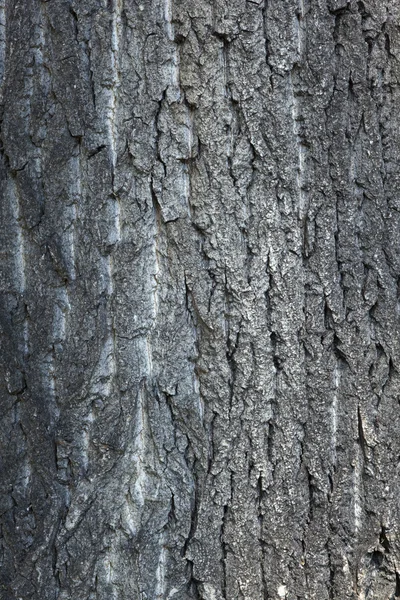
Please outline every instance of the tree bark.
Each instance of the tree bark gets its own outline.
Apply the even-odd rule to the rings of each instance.
[[[400,2],[393,0],[0,0],[1,148],[1,390],[0,597],[5,600],[167,600],[392,599],[400,597],[400,405],[400,193]]]

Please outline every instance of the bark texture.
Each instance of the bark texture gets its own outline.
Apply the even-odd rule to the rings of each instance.
[[[1,147],[1,364],[0,597],[4,600],[346,600],[387,600],[400,597],[400,326],[400,87],[400,2],[389,0],[0,0]]]

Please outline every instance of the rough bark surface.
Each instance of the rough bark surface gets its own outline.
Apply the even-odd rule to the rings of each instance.
[[[400,597],[400,327],[400,87],[400,2],[391,0],[0,0],[1,146],[1,392],[0,597],[5,600],[202,600],[391,599]]]

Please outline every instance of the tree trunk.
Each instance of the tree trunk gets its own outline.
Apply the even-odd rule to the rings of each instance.
[[[200,600],[392,599],[400,596],[400,405],[399,279],[400,275],[400,2],[389,0],[0,0],[0,71],[2,75],[1,236],[2,419],[0,597],[5,600]]]

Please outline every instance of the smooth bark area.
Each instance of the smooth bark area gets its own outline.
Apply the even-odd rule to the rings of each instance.
[[[400,597],[400,324],[400,2],[391,0],[0,0],[1,147],[1,356],[0,598],[6,600],[346,600],[387,600]]]

